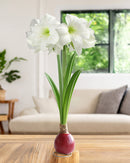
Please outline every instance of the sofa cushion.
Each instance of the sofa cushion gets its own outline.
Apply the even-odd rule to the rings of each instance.
[[[130,89],[128,90],[127,91],[124,98],[121,106],[120,111],[119,113],[126,114],[130,115]]]
[[[130,134],[130,116],[122,114],[69,114],[68,117],[68,128],[70,132],[70,133],[75,134]],[[9,124],[10,129],[12,133],[18,133],[31,134],[35,133],[40,134],[38,133],[45,134],[57,134],[59,131],[59,115],[57,114],[40,114],[38,115],[34,115],[18,117],[11,120]]]
[[[78,90],[74,90],[74,92],[72,96],[71,102],[70,104],[69,113],[76,114],[92,113],[95,113],[96,107],[98,100],[99,94],[103,91],[105,90],[99,89],[92,89],[80,90],[76,89]],[[49,96],[51,98],[53,97],[54,99],[54,96],[52,92],[53,91],[50,91]]]
[[[37,108],[33,107],[31,108],[27,108],[23,110],[19,113],[19,116],[32,115],[36,115],[40,113],[35,109]]]
[[[122,99],[127,88],[126,84],[125,86],[115,89],[114,89],[110,91],[104,92],[100,94],[99,99],[96,110],[96,113],[103,114],[105,113],[110,114],[115,114],[117,113]]]
[[[33,100],[37,110],[39,113],[58,113],[58,107],[56,102],[54,98],[43,98],[33,97]]]

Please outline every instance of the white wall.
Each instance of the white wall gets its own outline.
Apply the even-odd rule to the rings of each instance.
[[[90,0],[66,0],[67,1],[61,0],[41,0],[42,4],[43,2],[41,9],[41,14],[46,12],[55,16],[60,20],[60,11],[63,10],[90,9],[129,9],[130,7],[130,1],[128,0]],[[124,84],[128,84],[130,87],[130,74],[81,74],[77,83],[76,88],[80,89],[95,88],[114,88],[120,86]],[[52,56],[52,55],[48,57],[48,68],[46,68],[46,71],[52,76],[54,80],[58,83],[57,76],[56,71],[57,73],[56,61],[55,56]],[[46,84],[45,87],[47,91],[50,87],[46,80]]]
[[[37,87],[36,86],[36,67],[36,57],[31,50],[27,47],[25,33],[29,28],[30,20],[37,17],[39,12],[39,5],[38,0],[0,0],[0,51],[1,51],[6,48],[7,52],[7,59],[10,59],[16,56],[19,57],[23,57],[27,59],[29,61],[18,63],[14,63],[13,68],[20,69],[22,78],[10,84],[4,81],[0,82],[7,92],[7,99],[14,98],[18,98],[19,100],[16,105],[15,109],[15,113],[21,112],[19,111],[23,109],[23,108],[28,107],[33,105],[32,99],[32,95],[35,95]],[[3,105],[3,107],[0,103],[0,108],[4,107],[0,110],[1,113],[1,110],[4,112],[5,108],[7,108],[7,105]]]
[[[7,49],[7,58],[10,59],[15,56],[28,58],[28,62],[21,62],[13,66],[21,71],[22,78],[11,84],[5,83],[7,82],[2,82],[2,86],[7,90],[7,98],[18,98],[19,100],[16,106],[15,113],[19,112],[21,110],[26,107],[32,106],[33,104],[32,99],[32,95],[40,95],[44,87],[45,91],[49,90],[49,85],[44,77],[43,81],[43,72],[46,71],[52,76],[55,81],[57,81],[57,73],[56,56],[54,55],[46,56],[43,61],[43,66],[41,61],[38,57],[38,55],[34,55],[32,51],[27,47],[26,42],[25,33],[29,28],[30,20],[39,16],[39,12],[42,16],[46,12],[55,16],[60,20],[60,10],[77,9],[93,9],[116,8],[130,8],[130,1],[128,0],[85,0],[52,0],[0,0],[0,50]],[[113,88],[121,85],[126,83],[130,85],[130,74],[82,74],[79,79],[76,87],[81,89],[88,88]],[[39,72],[39,67],[41,68]]]

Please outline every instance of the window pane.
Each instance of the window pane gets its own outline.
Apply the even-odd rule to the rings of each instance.
[[[114,45],[115,67],[115,72],[120,73],[130,73],[130,13],[117,13],[116,15],[115,28],[115,32]]]
[[[82,52],[82,55],[78,56],[77,54],[74,66],[74,71],[80,69],[82,70],[82,72],[94,73],[94,72],[98,73],[103,72],[108,72],[108,46],[97,46],[92,48],[86,49],[85,48]],[[68,59],[69,57],[69,56],[73,54],[75,52],[72,52],[68,54]]]
[[[109,31],[108,32],[109,26],[109,17],[107,12],[102,12],[104,13],[72,13],[74,14],[70,13],[68,13],[76,16],[78,16],[80,18],[85,18],[86,20],[86,21],[90,22],[92,21],[91,25],[89,26],[95,31],[96,43],[97,44],[109,43],[109,39],[108,35]],[[62,14],[62,22],[66,23],[65,22],[65,18],[66,14]]]

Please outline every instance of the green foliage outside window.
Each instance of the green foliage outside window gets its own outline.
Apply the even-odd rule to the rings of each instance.
[[[130,73],[130,13],[117,13],[116,15],[115,26],[115,30],[114,28],[115,33],[114,44],[114,48],[115,64],[115,72],[124,73]]]

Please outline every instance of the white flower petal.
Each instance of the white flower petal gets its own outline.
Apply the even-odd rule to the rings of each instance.
[[[66,34],[68,35],[64,35],[61,37],[60,38],[59,42],[61,46],[63,46],[71,42],[70,35]]]
[[[53,53],[60,54],[62,49],[62,47],[58,45],[60,44],[58,44],[54,45],[50,44],[47,46],[49,53],[55,52]]]
[[[87,48],[94,47],[96,40],[95,41],[95,36],[93,35],[91,35],[90,38],[85,40],[84,38],[83,43],[83,48]]]
[[[94,37],[94,32],[91,28],[87,28],[86,30],[82,32],[82,35],[83,39],[88,39],[93,35]]]
[[[90,28],[89,27],[91,23],[92,22],[87,22],[86,19],[82,18],[80,18],[81,23],[85,24],[86,28]]]
[[[66,22],[68,26],[71,24],[79,21],[79,18],[75,16],[67,14],[65,20],[66,18]]]
[[[50,36],[48,38],[48,44],[56,44],[58,42],[59,38],[59,36],[57,32],[55,32],[57,31],[53,29],[51,30],[50,31]]]
[[[78,55],[80,55],[82,51],[82,47],[83,41],[81,37],[79,36],[73,36],[72,41],[75,49]]]
[[[58,25],[56,29],[60,36],[61,35],[68,34],[68,29],[67,25],[63,23],[64,24],[60,24],[59,27]]]
[[[59,43],[62,47],[63,46],[71,42],[70,36],[68,32],[68,28],[66,24],[62,24],[57,27],[57,31],[59,35]]]
[[[53,26],[51,25],[56,25],[60,24],[60,22],[56,20],[57,19],[53,16],[48,14],[46,14],[40,19],[40,23],[43,24],[49,25]]]

